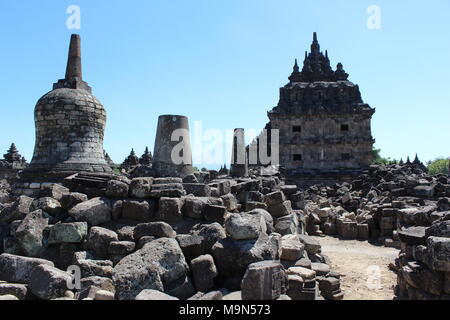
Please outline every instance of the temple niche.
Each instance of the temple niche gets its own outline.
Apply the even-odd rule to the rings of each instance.
[[[375,141],[371,133],[371,118],[376,111],[362,100],[358,85],[350,82],[342,64],[338,62],[336,70],[332,70],[327,50],[324,54],[321,50],[315,32],[310,54],[306,52],[301,72],[296,59],[293,71],[289,79],[289,83],[280,89],[280,97],[278,105],[268,112],[271,129],[279,129],[280,168],[287,178],[298,184],[321,183],[332,183],[344,180],[360,173],[372,163],[372,147]]]

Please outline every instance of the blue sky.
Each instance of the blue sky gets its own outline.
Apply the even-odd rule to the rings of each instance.
[[[327,49],[333,66],[342,61],[351,81],[359,84],[364,101],[376,108],[372,128],[377,147],[382,149],[382,155],[398,158],[418,153],[423,161],[450,155],[450,59],[449,23],[450,4],[448,0],[417,1],[413,0],[313,0],[95,0],[46,0],[34,1],[0,1],[0,38],[3,46],[0,52],[1,87],[0,114],[0,151],[2,155],[13,141],[25,157],[31,161],[34,144],[34,130],[33,110],[38,99],[52,88],[53,83],[64,76],[70,33],[79,33],[82,37],[84,78],[93,88],[93,92],[109,112],[104,146],[115,162],[121,162],[133,146],[139,155],[148,146],[153,149],[158,116],[162,114],[180,114],[188,116],[193,127],[195,121],[202,121],[203,129],[262,128],[268,120],[267,112],[278,103],[279,88],[287,83],[295,58],[303,59],[304,51],[309,49],[313,31],[317,31],[322,50]],[[66,26],[68,5],[78,5],[81,9],[81,30],[69,30]],[[370,30],[366,24],[369,17],[366,11],[371,4],[381,8],[381,30]]]

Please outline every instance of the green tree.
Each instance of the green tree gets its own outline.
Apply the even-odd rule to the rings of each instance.
[[[429,173],[430,175],[441,174],[449,174],[449,159],[438,158],[431,162],[428,166]]]
[[[397,160],[389,158],[385,158],[381,156],[381,149],[377,149],[374,147],[372,147],[373,163],[373,164],[380,165],[384,165],[397,164],[399,163]]]

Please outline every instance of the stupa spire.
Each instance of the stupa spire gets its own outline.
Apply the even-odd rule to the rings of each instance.
[[[81,40],[80,35],[76,34],[72,34],[70,42],[66,72],[65,79],[68,80],[74,79],[78,80],[82,80],[82,73],[81,50]]]
[[[71,36],[66,69],[65,78],[60,80],[53,85],[53,89],[65,88],[76,89],[81,89],[86,90],[90,92],[92,91],[88,84],[82,80],[82,71],[81,48],[81,39],[80,35],[76,34],[72,34]]]

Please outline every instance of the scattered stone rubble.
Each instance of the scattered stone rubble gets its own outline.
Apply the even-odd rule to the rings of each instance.
[[[428,176],[424,170],[424,166],[419,162],[402,165],[378,166],[371,166],[369,170],[355,181],[326,187],[314,186],[307,189],[294,204],[304,211],[306,215],[306,231],[310,234],[319,234],[336,235],[346,239],[356,239],[382,242],[387,246],[400,246],[398,231],[404,228],[412,226],[429,226],[442,216],[439,205],[443,200],[441,198],[450,197],[450,186],[447,176]]]
[[[296,187],[283,185],[278,177],[256,177],[237,179],[221,177],[209,181],[202,172],[182,178],[161,178],[143,177],[130,179],[112,174],[91,174],[76,174],[66,178],[63,184],[50,184],[32,197],[24,195],[3,198],[0,208],[0,298],[28,299],[145,300],[162,299],[166,300],[187,299],[195,300],[286,299],[299,300],[342,299],[338,274],[330,270],[328,258],[322,254],[320,244],[306,234],[306,215],[296,206],[301,193]],[[80,288],[69,289],[67,285],[72,279],[67,267],[77,265],[81,274]]]
[[[450,198],[446,197],[439,200],[437,204],[437,210],[431,214],[433,222],[431,226],[416,226],[403,229],[399,232],[399,236],[401,243],[401,252],[395,264],[395,268],[398,276],[398,284],[396,288],[396,294],[398,299],[425,300],[450,300]],[[449,179],[446,184],[450,183]]]

